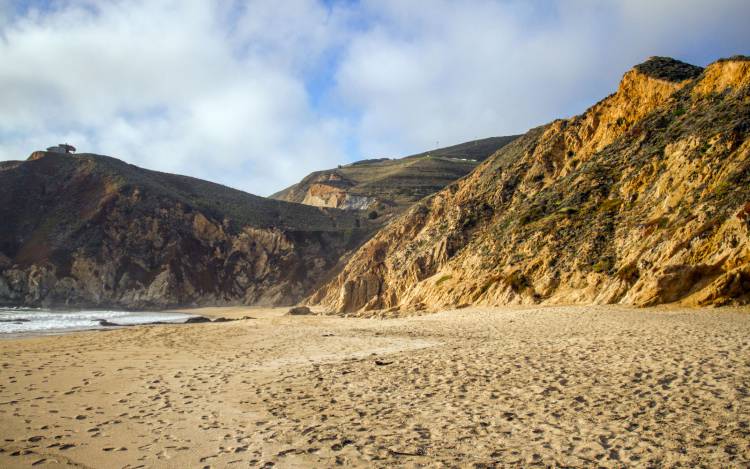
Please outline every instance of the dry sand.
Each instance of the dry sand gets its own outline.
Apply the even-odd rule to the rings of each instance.
[[[376,467],[409,466],[608,466],[747,467],[750,463],[750,313],[746,310],[708,310],[640,309],[609,307],[467,309],[411,318],[382,320],[310,316],[283,316],[283,310],[235,309],[198,310],[199,314],[257,318],[227,323],[142,327],[0,341],[0,467],[173,467],[327,467],[335,465]]]

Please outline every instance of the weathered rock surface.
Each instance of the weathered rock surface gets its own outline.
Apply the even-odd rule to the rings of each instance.
[[[409,310],[465,304],[496,305],[519,303],[598,303],[716,305],[750,302],[750,60],[742,56],[718,61],[704,69],[657,56],[626,73],[617,92],[588,109],[584,114],[533,129],[480,165],[473,173],[417,204],[362,246],[352,257],[342,272],[308,300],[339,312],[362,312],[389,309]]]
[[[317,182],[310,185],[301,203],[314,206],[327,207],[351,210],[363,210],[367,209],[375,204],[376,198],[372,197],[351,194],[347,192],[348,186],[342,179],[332,179],[336,174],[330,174],[327,181],[323,182]]]
[[[210,304],[296,304],[346,255],[371,233],[355,213],[270,200],[197,179],[145,170],[108,157],[88,154],[70,155],[36,152],[27,161],[0,162],[0,304],[35,306],[116,307],[147,308]]]
[[[289,315],[309,315],[313,314],[312,310],[308,307],[304,306],[298,306],[290,309],[286,314]]]

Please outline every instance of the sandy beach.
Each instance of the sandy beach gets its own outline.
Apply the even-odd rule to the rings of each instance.
[[[493,309],[470,308],[402,319],[359,319],[322,316],[284,316],[285,309],[223,308],[192,310],[196,314],[252,319],[210,324],[145,326],[44,337],[0,340],[0,467],[157,468],[212,467],[425,467],[558,466],[581,467],[747,467],[750,462],[750,309],[642,309],[613,306],[590,307],[524,307]]]

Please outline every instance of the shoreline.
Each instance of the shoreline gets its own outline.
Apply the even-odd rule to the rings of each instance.
[[[23,309],[14,310],[0,309],[0,316],[4,330],[0,331],[0,340],[19,338],[68,334],[79,332],[112,330],[116,329],[141,326],[172,325],[189,323],[197,316],[189,312],[177,312],[165,311],[161,312],[147,311],[95,310],[78,310],[54,311],[42,309]],[[25,330],[24,325],[31,326]]]
[[[291,307],[241,306],[203,306],[197,307],[170,309],[160,311],[144,310],[128,310],[122,312],[135,313],[169,314],[174,313],[187,315],[186,321],[192,318],[205,318],[209,321],[198,321],[194,323],[161,321],[130,324],[120,324],[102,325],[94,327],[63,329],[53,329],[13,333],[0,333],[0,341],[75,334],[79,333],[111,331],[128,328],[180,325],[181,326],[206,324],[215,322],[227,322],[284,316]],[[524,305],[490,306],[471,306],[432,312],[426,311],[400,316],[384,317],[380,316],[362,317],[343,315],[322,315],[320,308],[312,307],[313,314],[306,317],[324,317],[346,319],[392,320],[425,317],[440,313],[461,311],[466,309],[473,310],[518,311],[569,308],[587,308],[608,307],[619,310],[629,310],[660,314],[684,314],[692,311],[699,312],[708,310],[723,313],[750,314],[750,306],[700,307],[685,307],[669,304],[650,307],[642,307],[631,305],[564,305]],[[55,310],[49,312],[56,312],[121,311],[119,310],[84,310]]]
[[[183,314],[187,316],[183,322],[158,321],[129,324],[117,324],[116,320],[111,322],[105,319],[100,319],[100,325],[96,326],[65,329],[51,329],[10,333],[0,333],[0,341],[26,339],[53,336],[61,336],[80,333],[112,331],[127,328],[166,326],[181,326],[207,324],[215,322],[235,322],[233,321],[256,319],[251,314],[258,314],[263,317],[282,316],[288,311],[289,307],[230,306],[220,306],[216,307],[204,307],[172,309],[160,311],[144,310],[130,310],[122,312],[135,313],[166,314]],[[98,311],[106,311],[97,309],[91,310],[40,310],[56,313],[67,313]],[[194,323],[186,322],[193,318],[205,318],[209,321],[198,321]],[[22,310],[36,311],[38,309],[18,308]],[[121,311],[119,310],[106,310],[110,311]],[[101,324],[102,322],[111,324]]]

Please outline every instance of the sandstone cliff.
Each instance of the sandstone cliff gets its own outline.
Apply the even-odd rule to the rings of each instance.
[[[0,305],[149,308],[201,304],[293,304],[305,296],[346,254],[368,236],[373,229],[353,213],[270,200],[197,179],[145,170],[108,157],[88,154],[69,155],[36,151],[26,162],[0,162],[0,288]]]
[[[496,153],[467,176],[417,204],[377,234],[354,254],[342,272],[308,300],[336,311],[373,314],[468,304],[493,305],[528,303],[598,303],[716,305],[750,303],[750,59],[742,57],[720,60],[703,70],[671,59],[655,57],[625,73],[617,92],[588,109],[584,114],[536,128]]]
[[[482,161],[517,136],[482,139],[397,159],[386,158],[360,161],[334,169],[312,173],[299,183],[271,196],[276,199],[316,206],[355,210],[375,211],[385,221],[424,197],[434,193],[470,172]]]

